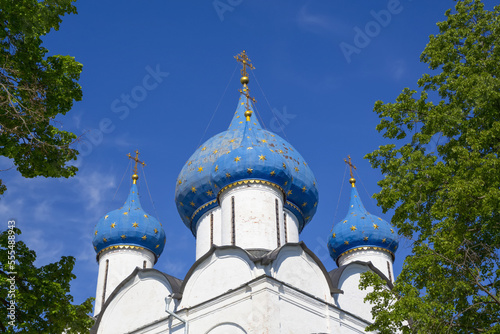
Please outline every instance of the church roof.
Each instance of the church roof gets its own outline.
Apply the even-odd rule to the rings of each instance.
[[[376,249],[388,251],[394,258],[394,253],[397,249],[398,245],[398,241],[397,234],[389,223],[381,218],[367,212],[361,200],[355,185],[355,181],[352,177],[350,181],[352,183],[350,204],[348,213],[345,218],[336,224],[333,228],[328,240],[328,247],[332,258],[337,261],[340,256],[346,253],[360,248],[365,249]]]
[[[165,233],[160,222],[155,218],[146,213],[142,208],[140,203],[137,185],[134,180],[127,199],[122,207],[116,210],[111,211],[99,220],[95,228],[93,243],[94,249],[98,255],[103,251],[112,248],[142,248],[147,249],[154,253],[158,259],[164,248],[165,244]]]

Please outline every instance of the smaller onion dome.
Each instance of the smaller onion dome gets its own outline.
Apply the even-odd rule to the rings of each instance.
[[[271,148],[266,140],[257,140],[256,131],[261,131],[260,127],[256,126],[256,121],[252,123],[252,116],[253,112],[249,109],[245,113],[246,120],[242,138],[239,147],[219,157],[214,164],[219,167],[212,169],[211,177],[212,182],[221,192],[227,188],[237,184],[242,181],[247,180],[252,180],[275,186],[283,192],[283,196],[290,189],[292,177],[289,166],[287,169],[287,161],[273,149]]]
[[[94,232],[93,245],[98,257],[104,250],[116,248],[133,248],[146,249],[154,253],[157,260],[164,248],[166,239],[164,231],[160,222],[155,218],[146,213],[142,208],[140,204],[136,181],[138,177],[135,172],[132,179],[134,180],[127,199],[123,207],[110,212],[100,219],[97,224]]]
[[[328,239],[328,246],[331,257],[338,263],[338,259],[345,253],[360,249],[372,249],[385,251],[391,254],[394,260],[394,253],[397,249],[398,245],[398,241],[397,234],[391,225],[386,221],[378,217],[367,212],[362,203],[355,185],[355,179],[351,177],[350,181],[352,185],[350,204],[347,216],[333,227],[332,232]]]

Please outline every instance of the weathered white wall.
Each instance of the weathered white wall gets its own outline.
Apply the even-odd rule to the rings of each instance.
[[[297,219],[294,214],[293,214],[289,211],[285,209],[284,210],[286,216],[287,234],[287,242],[294,243],[300,242],[299,241],[299,224]]]
[[[330,294],[330,289],[324,274],[314,260],[299,247],[288,247],[281,250],[277,258],[272,265],[272,276],[281,281],[289,284],[296,288],[308,293],[313,296],[320,298],[328,302],[332,302],[332,298]]]
[[[213,244],[217,245],[221,245],[221,210],[219,206],[203,215],[198,222],[197,226],[196,245],[196,260],[202,256],[209,251],[212,245],[211,242],[211,233],[213,233]],[[211,232],[211,215],[213,215],[213,229]]]
[[[236,246],[247,249],[253,249],[258,248],[271,250],[278,247],[278,243],[277,226],[276,222],[278,217],[280,228],[280,234],[281,245],[284,241],[283,228],[283,193],[274,187],[262,184],[243,184],[234,187],[221,194],[220,198],[220,202],[222,218],[222,245],[232,245],[232,196],[234,199],[235,233],[234,238]],[[275,200],[278,200],[278,215],[276,215]]]
[[[121,248],[117,249],[107,250],[99,255],[99,266],[95,305],[94,310],[94,315],[99,313],[105,301],[122,281],[131,274],[136,267],[143,268],[144,266],[144,261],[146,261],[146,268],[152,268],[155,261],[155,256],[151,251],[143,249],[134,249]],[[107,260],[109,261],[107,265],[108,267],[107,280],[106,277],[106,264]],[[104,287],[105,291],[104,302],[103,301],[103,297]]]
[[[357,261],[372,262],[373,265],[378,269],[388,278],[393,282],[394,281],[393,264],[393,260],[391,255],[387,252],[380,250],[375,250],[367,248],[368,249],[358,249],[350,253],[345,254],[340,257],[338,261],[340,266],[346,265],[352,262]]]

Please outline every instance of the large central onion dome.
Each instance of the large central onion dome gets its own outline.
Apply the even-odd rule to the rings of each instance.
[[[328,246],[331,257],[338,263],[339,258],[343,255],[358,250],[366,250],[370,249],[384,251],[390,253],[393,259],[398,246],[398,241],[397,234],[389,223],[381,218],[367,212],[360,198],[357,190],[355,186],[355,179],[351,177],[350,182],[352,186],[349,210],[347,216],[333,227],[332,232],[328,240]]]
[[[185,164],[178,177],[176,187],[175,199],[178,211],[186,226],[196,235],[196,224],[203,214],[219,206],[218,195],[225,187],[230,187],[241,182],[255,182],[270,183],[282,190],[285,200],[285,208],[295,215],[299,222],[299,232],[311,220],[316,211],[318,200],[318,193],[314,176],[310,168],[300,154],[286,140],[271,132],[263,129],[255,114],[253,105],[248,95],[248,78],[243,76],[244,89],[241,94],[234,116],[227,130],[214,136],[201,145]]]

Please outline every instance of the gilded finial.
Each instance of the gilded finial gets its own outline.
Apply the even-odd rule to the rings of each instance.
[[[354,186],[355,188],[355,183],[356,181],[353,175],[353,169],[357,169],[355,165],[353,165],[351,159],[350,155],[348,155],[348,160],[344,159],[344,162],[349,165],[350,171],[350,177],[349,181],[353,188]]]
[[[133,183],[134,184],[136,184],[139,177],[138,174],[137,168],[137,164],[139,163],[143,166],[146,166],[146,164],[138,159],[140,152],[137,150],[135,151],[136,155],[134,158],[130,153],[127,155],[129,159],[131,159],[135,161],[134,170],[133,168],[134,174],[132,175]]]

